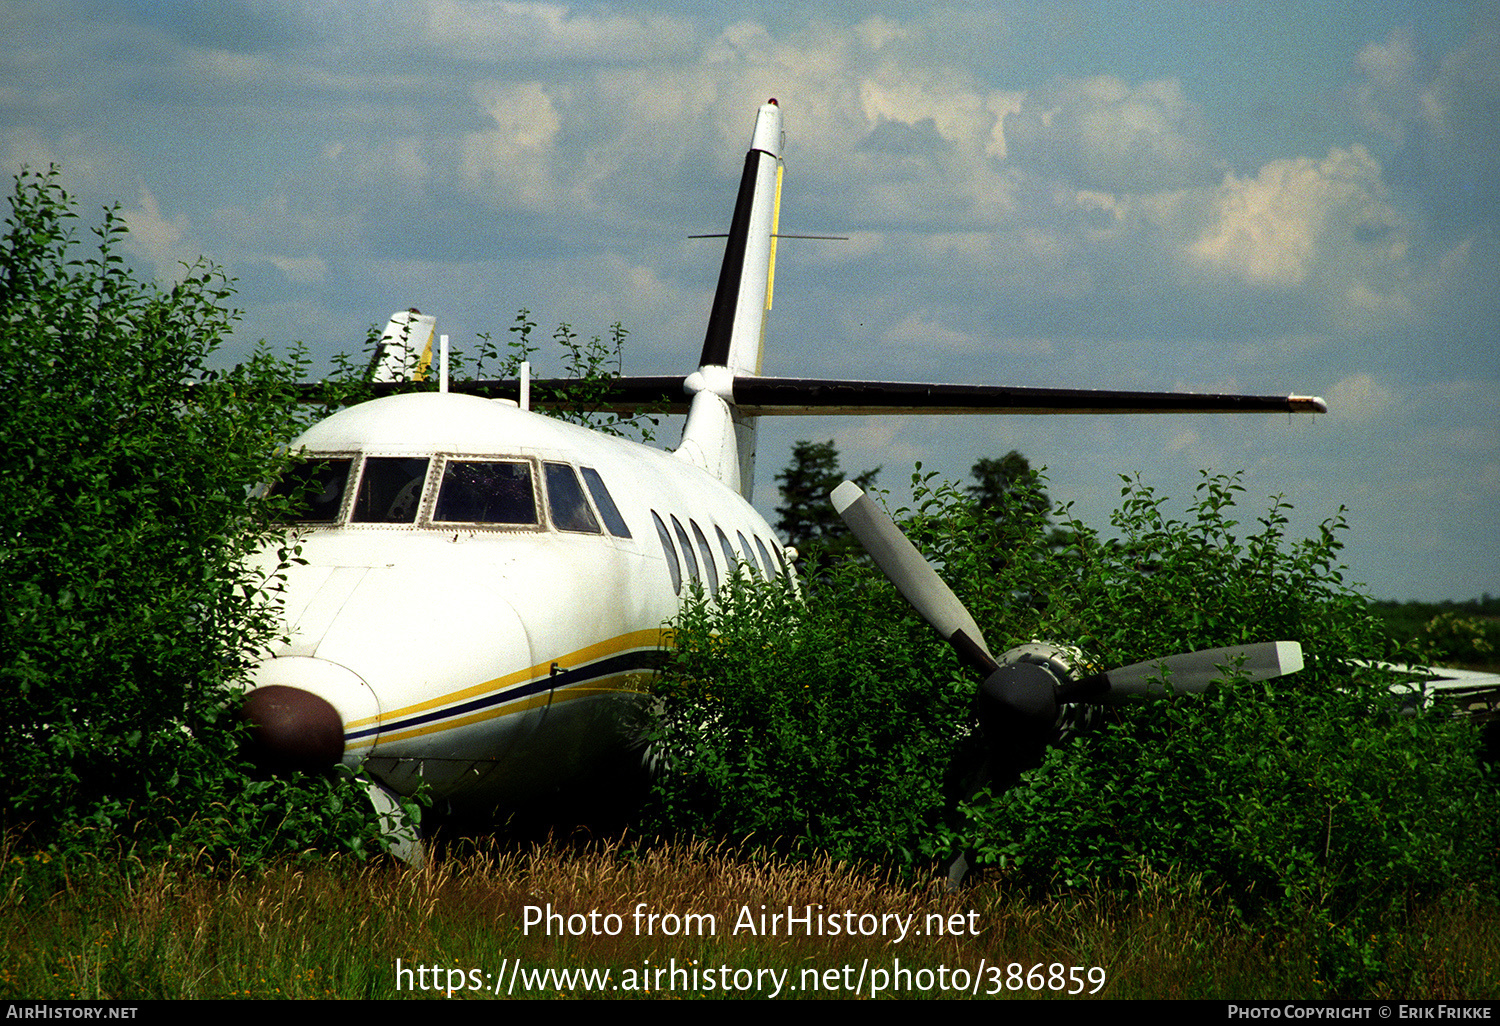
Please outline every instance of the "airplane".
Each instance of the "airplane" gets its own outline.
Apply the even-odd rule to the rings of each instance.
[[[486,814],[615,773],[622,757],[639,763],[651,678],[669,641],[668,625],[696,586],[711,598],[738,571],[795,584],[794,556],[750,502],[759,416],[808,413],[1325,412],[1319,397],[1221,395],[761,377],[763,342],[773,290],[783,163],[782,109],[773,98],[757,109],[703,346],[694,371],[682,377],[620,377],[590,399],[596,409],[627,413],[645,406],[687,414],[679,445],[668,452],[581,427],[540,413],[569,382],[483,381],[450,386],[444,369],[438,391],[411,391],[408,379],[430,371],[435,318],[408,310],[394,315],[372,362],[375,398],[328,416],[291,443],[301,462],[272,489],[301,502],[288,530],[301,555],[291,566],[281,557],[287,538],[267,545],[257,564],[279,588],[285,634],[253,667],[243,710],[262,762],[272,767],[364,769],[377,807],[389,816],[420,787],[453,811]],[[972,627],[970,660],[992,675],[996,662]],[[1259,673],[1292,653],[1274,649],[1248,655]]]

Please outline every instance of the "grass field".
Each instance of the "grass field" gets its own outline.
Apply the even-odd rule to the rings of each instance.
[[[799,861],[696,844],[659,845],[632,852],[609,843],[450,853],[422,870],[339,862],[287,863],[256,871],[214,869],[187,858],[174,862],[56,865],[9,856],[0,922],[6,941],[0,964],[0,998],[19,999],[630,997],[912,997],[1288,999],[1329,997],[1328,965],[1339,960],[1337,924],[1247,924],[1193,879],[1150,878],[1129,895],[1083,892],[1035,903],[999,883],[983,881],[958,893],[815,859]],[[1411,911],[1399,932],[1345,954],[1378,962],[1364,997],[1492,999],[1500,994],[1500,909],[1489,899],[1468,891]]]

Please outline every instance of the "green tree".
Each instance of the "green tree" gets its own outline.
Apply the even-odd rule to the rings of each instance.
[[[970,469],[976,484],[967,487],[966,491],[978,505],[997,520],[1004,520],[1012,509],[1022,509],[1030,513],[1046,516],[1050,513],[1051,503],[1046,491],[1041,486],[1040,474],[1032,469],[1026,457],[1016,450],[1012,450],[1000,459],[982,458]]]
[[[246,571],[241,560],[267,538],[274,510],[251,486],[274,476],[285,457],[276,451],[298,426],[290,385],[300,368],[259,351],[228,373],[208,364],[236,318],[224,308],[232,283],[203,262],[184,269],[181,281],[167,289],[135,279],[119,253],[126,229],[116,209],[106,209],[92,247],[78,244],[74,203],[60,187],[55,171],[17,177],[0,260],[0,441],[0,593],[0,759],[11,778],[0,807],[6,828],[26,830],[32,843],[69,845],[121,838],[158,844],[183,830],[188,843],[225,844],[231,836],[265,847],[308,842],[307,826],[335,806],[352,811],[333,785],[320,781],[290,784],[252,780],[237,753],[237,733],[225,703],[253,648],[277,629],[265,585]]]
[[[859,552],[858,544],[833,508],[828,494],[847,478],[840,466],[839,454],[832,440],[818,443],[802,440],[793,446],[791,463],[776,475],[783,503],[777,507],[777,529],[785,543],[796,548],[803,560],[804,575],[811,576],[831,561],[843,559]],[[862,488],[872,488],[880,471],[879,467],[865,471],[853,479]]]
[[[1008,533],[1019,539],[1029,536],[1034,521],[1039,521],[1046,529],[1046,543],[1051,550],[1060,551],[1077,544],[1080,539],[1076,532],[1053,525],[1051,500],[1044,486],[1045,480],[1043,472],[1032,468],[1027,458],[1017,450],[1012,450],[1000,459],[982,458],[971,467],[971,476],[976,483],[964,489],[974,502],[1001,527],[1002,533]]]

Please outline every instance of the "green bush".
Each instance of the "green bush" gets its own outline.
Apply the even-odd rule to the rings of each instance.
[[[1205,478],[1190,523],[1169,520],[1151,491],[1131,482],[1113,522],[1124,541],[1114,545],[1085,544],[1076,554],[1050,611],[1067,619],[1090,657],[1106,667],[1175,651],[1260,640],[1300,640],[1308,667],[1290,678],[1259,683],[1227,682],[1200,696],[1180,696],[1114,709],[1104,725],[1050,751],[1044,763],[1009,791],[971,803],[960,839],[975,848],[980,863],[997,866],[1040,889],[1087,884],[1128,887],[1148,873],[1178,868],[1221,887],[1235,910],[1310,932],[1331,993],[1360,994],[1387,975],[1390,945],[1409,906],[1464,884],[1493,880],[1497,847],[1497,791],[1478,757],[1478,733],[1440,708],[1402,715],[1386,675],[1355,666],[1355,660],[1395,657],[1363,597],[1346,585],[1338,558],[1345,526],[1341,516],[1322,525],[1316,538],[1287,542],[1285,504],[1276,500],[1256,531],[1241,539],[1233,515],[1236,478]]]
[[[1492,618],[1468,615],[1457,612],[1440,612],[1424,624],[1418,637],[1418,642],[1429,646],[1434,660],[1473,666],[1493,665],[1500,656],[1500,622]]]
[[[824,851],[839,859],[911,862],[928,856],[937,840],[930,827],[944,810],[944,772],[953,760],[973,688],[950,661],[916,673],[941,654],[926,626],[904,616],[894,591],[867,592],[869,570],[844,562],[801,598],[784,585],[742,572],[717,604],[693,603],[676,625],[676,655],[656,684],[662,707],[655,742],[671,767],[658,778],[645,826],[662,832],[745,838],[786,850]]]
[[[1242,538],[1232,517],[1237,480],[1215,476],[1202,482],[1191,523],[1167,519],[1163,501],[1132,482],[1114,519],[1119,545],[1083,544],[1050,595],[1049,617],[1072,628],[1065,640],[1080,644],[1091,661],[1105,667],[1187,650],[1272,639],[1300,640],[1308,666],[1294,677],[1255,684],[1228,683],[1207,693],[1119,707],[1104,726],[1054,750],[1018,787],[970,810],[974,841],[987,861],[1016,865],[1041,878],[1120,880],[1139,862],[1176,864],[1224,883],[1246,901],[1317,905],[1340,915],[1362,904],[1443,886],[1483,871],[1495,838],[1490,829],[1473,829],[1474,803],[1494,805],[1476,755],[1476,733],[1439,710],[1402,716],[1383,674],[1356,668],[1355,661],[1393,656],[1364,599],[1345,584],[1339,560],[1343,518],[1324,523],[1316,538],[1286,542],[1287,505],[1276,499],[1256,531]]]
[[[121,843],[162,845],[175,838],[205,848],[245,845],[245,854],[337,839],[356,847],[369,838],[368,813],[353,818],[342,789],[323,782],[256,781],[238,755],[239,731],[225,701],[242,677],[250,651],[276,629],[265,584],[246,573],[241,560],[267,538],[273,510],[251,487],[273,476],[297,421],[290,386],[301,368],[260,351],[230,372],[212,370],[208,361],[237,318],[223,307],[233,290],[221,272],[203,263],[184,269],[182,281],[166,289],[134,279],[119,252],[127,230],[116,210],[106,210],[91,248],[75,238],[76,211],[54,172],[17,177],[0,264],[0,445],[0,591],[6,596],[0,626],[0,756],[10,776],[0,811],[6,829],[24,831],[23,844],[67,849]],[[319,823],[307,822],[308,807],[322,811]]]
[[[1486,593],[1481,598],[1463,601],[1446,600],[1440,603],[1379,601],[1372,603],[1372,611],[1380,617],[1393,637],[1405,640],[1430,664],[1493,672],[1500,669],[1500,600]]]
[[[1184,651],[1269,640],[1301,641],[1308,666],[1292,677],[1260,683],[1226,681],[1201,695],[1175,695],[1098,710],[1094,725],[1051,748],[1042,763],[1001,794],[979,793],[950,821],[954,761],[975,741],[968,707],[976,682],[870,566],[849,563],[810,590],[805,606],[778,587],[742,584],[717,605],[694,605],[680,622],[678,660],[665,682],[663,750],[676,770],[658,785],[659,828],[788,839],[836,854],[909,867],[959,846],[978,864],[1042,892],[1082,886],[1129,886],[1144,878],[1201,878],[1241,912],[1316,922],[1332,987],[1356,989],[1381,971],[1386,924],[1409,901],[1431,897],[1459,881],[1489,880],[1496,856],[1496,793],[1476,756],[1476,732],[1439,710],[1402,715],[1383,675],[1354,661],[1398,656],[1338,562],[1345,526],[1341,513],[1307,540],[1286,538],[1288,504],[1277,498],[1248,533],[1235,521],[1238,478],[1205,475],[1187,520],[1171,519],[1162,498],[1127,478],[1111,541],[1059,510],[1071,543],[1063,553],[1051,550],[1045,512],[1017,502],[1003,526],[954,487],[915,477],[916,509],[903,512],[906,529],[974,614],[995,653],[1038,638],[1077,646],[1087,667],[1102,669]]]

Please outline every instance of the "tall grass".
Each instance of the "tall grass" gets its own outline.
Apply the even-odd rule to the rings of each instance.
[[[616,842],[578,847],[553,843],[506,851],[492,845],[447,855],[420,870],[339,861],[287,862],[254,871],[205,864],[201,859],[56,863],[8,851],[0,897],[0,927],[7,938],[0,961],[0,997],[9,999],[344,998],[471,997],[502,993],[513,969],[610,970],[606,996],[770,996],[781,973],[780,996],[867,996],[882,971],[888,996],[1061,997],[1071,966],[1103,968],[1103,984],[1076,988],[1108,998],[1319,998],[1329,992],[1316,967],[1327,954],[1327,923],[1272,930],[1242,921],[1196,879],[1143,874],[1134,894],[1080,891],[1036,903],[1001,883],[982,883],[958,893],[819,858],[803,861],[702,843],[658,844],[627,850]],[[1493,900],[1462,890],[1433,905],[1412,909],[1400,935],[1383,939],[1384,975],[1369,997],[1473,999],[1500,995],[1500,917]],[[825,914],[913,916],[910,936],[766,936],[732,929],[743,908],[756,915],[820,905]],[[619,915],[618,936],[587,930],[576,936],[525,928],[527,906],[547,908],[559,915]],[[637,931],[631,917],[639,904],[660,915],[713,914],[715,935]],[[516,997],[590,996],[601,981],[523,976]],[[936,919],[963,927],[954,936],[916,933]]]

